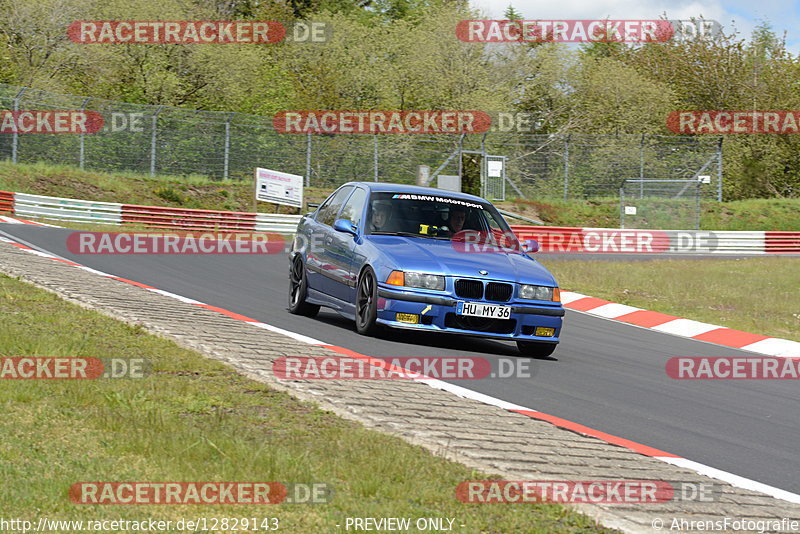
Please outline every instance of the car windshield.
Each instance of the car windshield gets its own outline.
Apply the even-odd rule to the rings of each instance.
[[[380,192],[372,194],[370,198],[367,228],[367,233],[373,235],[400,235],[431,239],[454,240],[475,243],[490,243],[499,244],[505,248],[519,249],[519,243],[505,221],[490,203],[455,198],[437,194],[428,195],[403,193]]]

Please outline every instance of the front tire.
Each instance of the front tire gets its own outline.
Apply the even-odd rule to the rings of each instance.
[[[356,329],[359,334],[369,336],[375,335],[379,329],[377,322],[377,282],[375,274],[371,267],[367,267],[362,273],[357,286],[356,297]]]
[[[516,343],[521,355],[534,358],[541,358],[541,359],[549,357],[555,350],[558,345],[555,343],[546,343],[527,341],[517,341]]]
[[[293,314],[309,317],[315,317],[320,309],[319,305],[310,304],[306,301],[308,290],[308,284],[304,264],[299,254],[293,261],[290,268],[290,281],[289,302],[288,311]]]

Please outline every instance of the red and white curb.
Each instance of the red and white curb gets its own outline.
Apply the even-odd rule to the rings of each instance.
[[[28,220],[15,218],[7,216],[0,215],[0,222],[4,223],[17,224],[24,224],[40,226],[50,227],[54,227],[61,228],[57,226],[44,223],[36,222]]]
[[[436,379],[423,376],[411,379],[423,383],[433,388],[450,392],[460,397],[474,400],[535,419],[548,422],[558,427],[598,439],[700,474],[726,482],[732,486],[761,493],[793,503],[800,504],[800,495],[727,472],[645,445],[526,407],[512,403]],[[99,271],[30,247],[0,236],[0,242],[4,242],[33,254],[67,264],[97,275],[127,283],[170,298],[217,312],[259,328],[284,335],[303,343],[328,349],[340,354],[366,361],[370,364],[411,373],[379,359],[371,357],[294,332],[280,328],[234,312],[159,289],[151,286]],[[561,300],[568,303],[569,308],[586,312],[580,308],[585,307],[597,316],[606,317],[605,313],[611,313],[612,319],[622,320],[629,315],[641,312],[648,314],[655,313],[578,294],[564,291]],[[662,331],[699,339],[689,334],[693,327],[689,326],[683,332],[680,326],[674,326]],[[661,324],[677,321],[686,321],[690,323],[703,324],[662,314],[658,314],[669,319]],[[743,345],[747,347],[757,344],[757,341]],[[593,303],[599,302],[598,306],[591,306],[588,298]],[[716,329],[723,329],[712,325],[707,325]],[[758,336],[767,339],[777,339],[764,336]],[[706,333],[713,331],[700,329]]]
[[[794,341],[755,334],[638,308],[568,291],[561,291],[562,303],[566,308],[596,316],[614,320],[649,329],[701,341],[775,357],[800,357],[800,343]]]

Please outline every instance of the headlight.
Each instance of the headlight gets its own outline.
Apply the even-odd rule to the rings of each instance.
[[[560,299],[558,288],[532,285],[523,285],[521,285],[519,294],[520,298],[528,300],[559,301]]]
[[[434,290],[444,290],[445,286],[445,276],[415,272],[393,271],[387,279],[387,284],[402,286],[420,288]]]

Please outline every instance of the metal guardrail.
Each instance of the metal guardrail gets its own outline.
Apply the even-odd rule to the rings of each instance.
[[[512,229],[520,239],[537,239],[541,252],[596,253],[735,254],[751,254],[800,253],[800,232],[752,231],[642,230],[511,225]],[[0,191],[0,210],[22,216],[54,220],[120,225],[131,224],[160,229],[247,231],[275,232],[285,234],[293,233],[301,216],[295,215],[240,212],[135,205],[101,202]]]
[[[66,198],[18,193],[13,193],[12,202],[14,214],[22,216],[42,218],[56,220],[102,224],[121,224],[121,214],[122,204],[103,202],[86,201]]]
[[[149,228],[195,230],[254,231],[273,232],[288,234],[293,233],[300,219],[300,215],[272,214],[148,206],[101,202],[0,191],[0,211],[7,211],[23,217],[31,217],[52,220],[114,225],[134,224]]]

